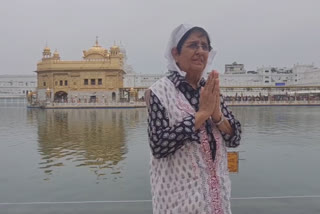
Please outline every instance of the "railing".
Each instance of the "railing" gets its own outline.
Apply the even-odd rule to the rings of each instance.
[[[25,99],[26,97],[26,95],[0,95],[0,99]]]
[[[43,107],[48,108],[61,108],[65,107],[66,108],[70,107],[77,108],[83,108],[88,107],[95,108],[101,108],[106,107],[104,108],[113,107],[142,107],[146,106],[145,102],[125,102],[127,103],[117,102],[99,103],[95,102],[91,103],[59,103],[53,102],[55,103],[45,103],[43,106]]]
[[[46,102],[48,103],[43,103],[35,105],[29,106],[32,107],[53,108],[127,108],[145,107],[146,106],[145,102],[122,102],[94,103],[56,103]],[[286,105],[320,105],[320,100],[297,100],[293,101],[294,100],[290,101],[225,101],[227,105],[232,106],[261,106],[268,105],[272,106],[273,105],[277,106]]]
[[[226,101],[227,105],[233,106],[240,105],[238,106],[245,105],[282,105],[320,105],[320,100],[294,100],[296,101],[291,100],[293,101]]]

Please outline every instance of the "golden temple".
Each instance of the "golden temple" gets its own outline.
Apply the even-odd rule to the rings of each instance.
[[[118,46],[114,45],[108,50],[100,46],[97,38],[94,46],[93,46],[88,50],[83,50],[83,59],[78,61],[70,61],[62,60],[57,50],[52,54],[50,49],[47,45],[42,52],[43,57],[41,61],[37,63],[37,71],[36,69],[38,85],[37,87],[36,102],[39,104],[47,102],[78,103],[84,103],[97,102],[97,100],[101,100],[118,102],[120,98],[120,93],[119,88],[123,88],[123,77],[125,73],[123,67],[123,63],[124,55]]]

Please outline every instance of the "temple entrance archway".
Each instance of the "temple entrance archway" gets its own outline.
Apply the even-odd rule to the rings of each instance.
[[[116,93],[114,92],[112,92],[112,101],[116,101]]]
[[[60,102],[58,103],[67,102],[68,98],[68,94],[66,92],[62,91],[59,91],[55,93],[54,98],[54,102]]]
[[[97,99],[97,97],[95,96],[90,96],[90,98],[89,102],[92,103],[96,103]]]

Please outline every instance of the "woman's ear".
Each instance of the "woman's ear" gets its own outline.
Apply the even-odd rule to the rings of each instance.
[[[177,64],[178,60],[178,55],[179,57],[178,51],[176,47],[174,47],[173,49],[172,47],[171,53]]]

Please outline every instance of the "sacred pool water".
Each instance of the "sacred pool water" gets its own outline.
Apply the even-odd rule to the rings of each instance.
[[[151,200],[148,170],[149,154],[149,146],[147,142],[147,116],[146,109],[89,109],[55,110],[27,109],[25,103],[0,100],[0,213],[151,213]],[[231,174],[232,184],[232,206],[234,214],[255,213],[319,213],[320,193],[320,172],[319,168],[320,156],[320,107],[297,106],[285,107],[232,107],[233,112],[242,123],[243,129],[242,145],[234,151],[239,152],[239,168],[237,173]]]

